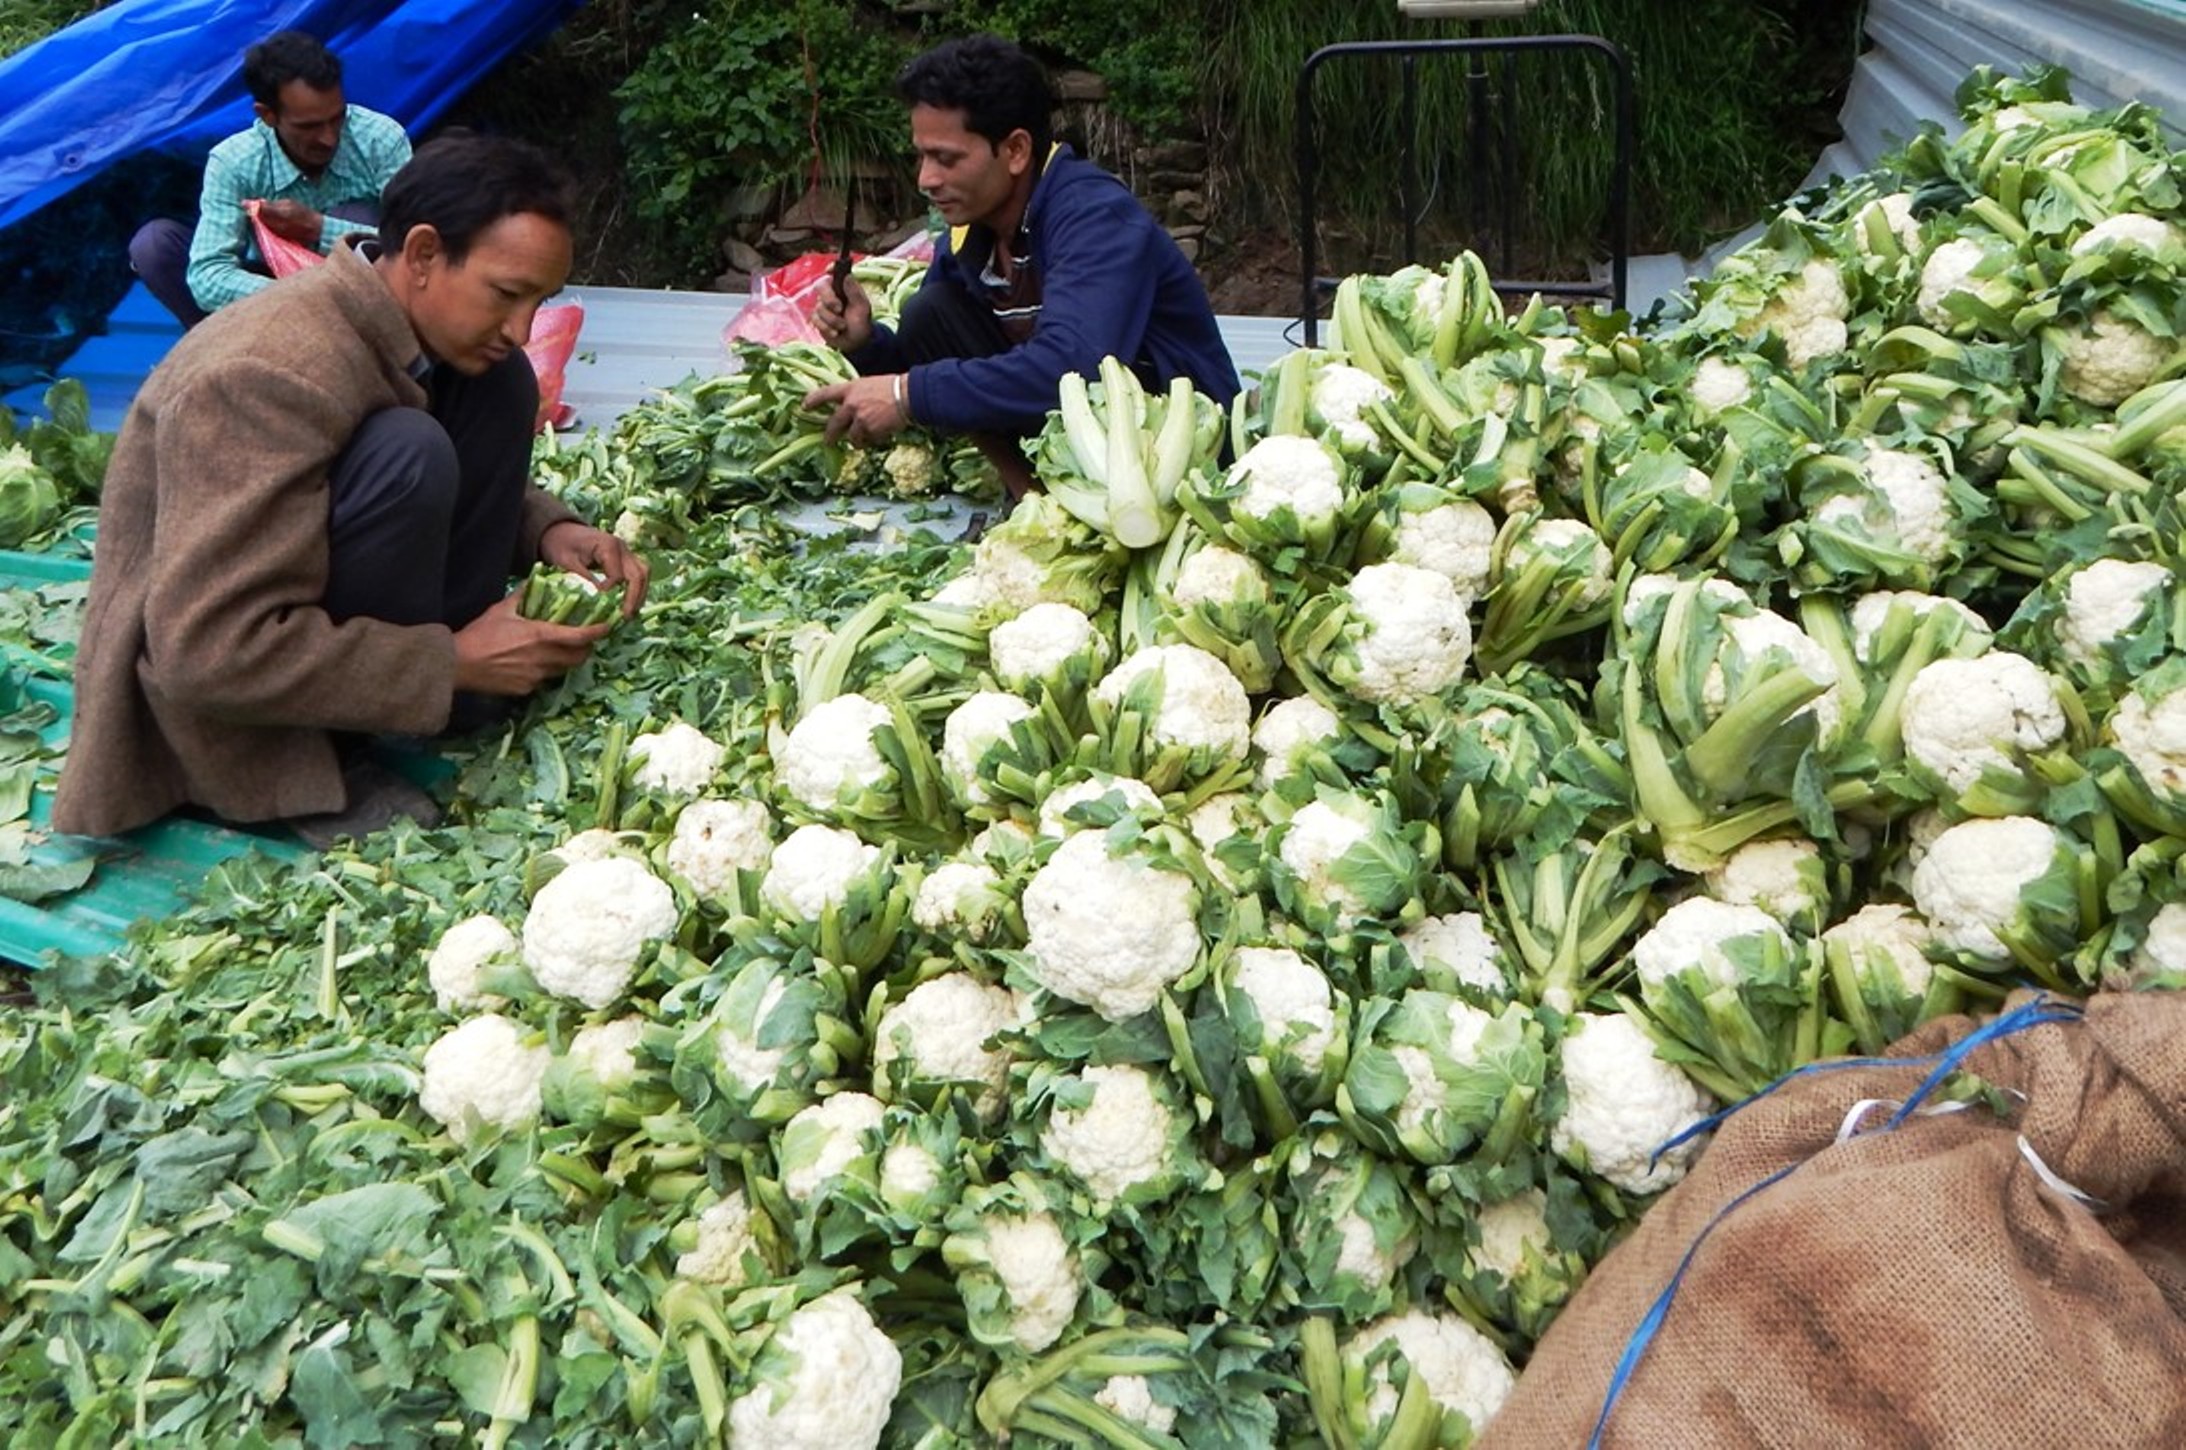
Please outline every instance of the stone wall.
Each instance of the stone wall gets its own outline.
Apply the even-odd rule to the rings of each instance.
[[[852,178],[830,178],[800,195],[787,188],[741,187],[724,203],[723,269],[712,284],[717,291],[747,292],[753,276],[810,251],[832,251],[839,245],[847,216],[854,230],[853,249],[869,253],[885,252],[924,229],[928,210],[913,186],[885,163],[863,163]],[[1058,135],[1122,179],[1177,240],[1187,257],[1199,263],[1210,244],[1211,192],[1208,148],[1199,141],[1142,142],[1106,105],[1106,85],[1097,74],[1069,70],[1056,75]]]

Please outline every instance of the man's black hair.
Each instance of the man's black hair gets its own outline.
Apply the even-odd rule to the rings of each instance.
[[[299,30],[284,30],[249,47],[244,54],[243,76],[248,91],[254,101],[277,111],[279,92],[288,83],[299,80],[314,91],[329,91],[341,85],[342,62],[312,36]]]
[[[561,168],[539,147],[510,138],[459,131],[445,134],[419,147],[383,190],[380,205],[379,240],[386,252],[398,252],[410,231],[420,224],[434,227],[450,264],[461,265],[476,238],[505,216],[530,213],[567,226],[572,208],[570,181]]]
[[[1040,63],[1017,46],[993,34],[978,34],[944,42],[913,58],[899,71],[894,87],[904,103],[964,112],[966,128],[998,147],[1010,133],[1021,128],[1031,136],[1034,164],[1044,162],[1052,140],[1052,101],[1047,75]]]

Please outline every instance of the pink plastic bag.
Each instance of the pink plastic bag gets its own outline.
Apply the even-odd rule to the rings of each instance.
[[[541,308],[535,315],[530,338],[525,347],[539,382],[539,410],[534,427],[535,433],[550,423],[562,428],[574,419],[574,409],[561,401],[568,365],[573,357],[585,314],[581,301],[574,301]]]
[[[257,248],[274,278],[284,277],[326,260],[313,249],[279,235],[266,226],[260,217],[263,201],[254,198],[245,200],[243,205],[250,220]]]

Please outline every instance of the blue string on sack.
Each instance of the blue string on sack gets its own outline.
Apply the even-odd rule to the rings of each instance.
[[[1930,1072],[1876,1133],[1896,1130],[1982,1046],[2042,1025],[2079,1020],[2085,1014],[2080,1006],[2042,994],[1977,1029],[1943,1051],[1915,1057],[1838,1059],[1806,1065],[1782,1076],[1758,1092],[1696,1124],[1659,1146],[1649,1165],[1666,1152],[1717,1125],[1796,1078],[1851,1067],[1892,1068],[1930,1066]],[[1718,1210],[1694,1238],[1667,1283],[1633,1331],[1617,1363],[1588,1444],[1588,1450],[1600,1450],[1612,1411],[1669,1311],[1687,1271],[1708,1236],[1733,1210],[1809,1162],[1811,1158],[1786,1165],[1744,1190]]]

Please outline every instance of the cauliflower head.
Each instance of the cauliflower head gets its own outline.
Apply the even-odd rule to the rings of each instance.
[[[1202,947],[1198,924],[1199,892],[1191,876],[1152,864],[1137,856],[1112,854],[1105,832],[1081,831],[1066,838],[1027,886],[1023,902],[1031,972],[1041,986],[1058,997],[1089,1007],[1109,1021],[1123,1021],[1153,1007],[1165,987],[1196,964]]]
[[[891,1099],[899,1079],[915,1093],[921,1088],[958,1084],[974,1087],[976,1110],[989,1121],[1001,1114],[1012,1054],[1006,1046],[987,1046],[991,1039],[1021,1022],[1027,1009],[1024,1000],[1009,988],[985,983],[967,973],[955,972],[925,980],[883,1013],[874,1036],[871,1055],[874,1093],[885,1101]]]
[[[1447,576],[1405,563],[1374,564],[1358,571],[1346,585],[1356,632],[1349,639],[1355,662],[1353,677],[1340,681],[1364,699],[1377,703],[1409,705],[1442,693],[1461,679],[1472,652],[1472,634],[1466,599]]]
[[[648,943],[672,937],[679,921],[673,890],[639,861],[622,855],[570,865],[542,887],[532,902],[522,929],[522,960],[542,989],[598,1010],[615,1001],[624,991]]]
[[[794,1311],[773,1332],[752,1369],[757,1383],[728,1406],[729,1450],[874,1450],[889,1419],[902,1377],[901,1353],[876,1323],[852,1287],[832,1291]]]
[[[857,693],[847,693],[813,707],[790,729],[775,762],[777,780],[792,798],[816,810],[831,811],[840,800],[866,789],[886,786],[892,773],[874,738],[876,731],[892,721],[888,707]]]
[[[797,829],[774,850],[761,886],[762,902],[785,919],[804,922],[818,921],[828,908],[844,906],[859,879],[874,869],[882,853],[849,830],[810,823]]]
[[[447,1128],[458,1141],[466,1142],[486,1131],[509,1131],[535,1123],[542,1110],[542,1084],[552,1053],[542,1044],[528,1043],[524,1029],[507,1018],[491,1013],[471,1018],[440,1036],[423,1054],[419,1108]]]
[[[628,757],[632,766],[632,782],[640,789],[675,796],[699,796],[711,782],[726,754],[725,748],[685,722],[676,721],[660,731],[641,734],[630,742]]]
[[[495,961],[514,961],[520,953],[517,939],[501,921],[491,915],[478,914],[459,921],[444,932],[428,958],[427,977],[442,1012],[482,1008],[499,1001],[481,987],[481,974]]]
[[[1551,1130],[1551,1150],[1636,1197],[1660,1192],[1680,1180],[1703,1146],[1704,1138],[1689,1139],[1650,1164],[1655,1149],[1709,1116],[1713,1101],[1678,1068],[1660,1059],[1644,1031],[1622,1013],[1576,1015],[1562,1045],[1561,1067],[1569,1101]]]
[[[764,804],[754,800],[699,799],[686,805],[678,814],[666,855],[666,864],[685,879],[703,897],[720,897],[734,890],[738,871],[764,872],[773,851],[773,817]]]

